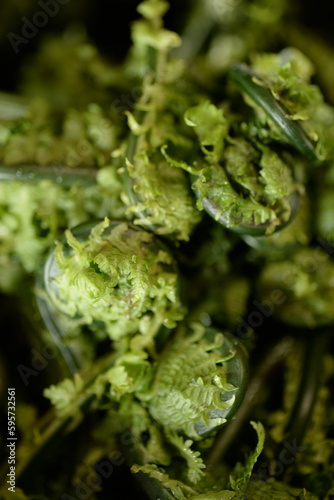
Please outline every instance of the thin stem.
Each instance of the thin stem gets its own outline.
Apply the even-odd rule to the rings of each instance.
[[[42,318],[44,322],[63,358],[70,375],[72,376],[78,371],[80,367],[80,363],[76,354],[68,347],[66,345],[63,340],[63,336],[61,333],[61,327],[57,319],[56,312],[52,312],[52,306],[43,298],[36,294],[36,299],[39,310]]]
[[[218,436],[208,457],[205,461],[207,466],[211,467],[221,462],[224,455],[237,437],[254,406],[258,404],[263,396],[268,379],[269,373],[279,364],[285,360],[293,345],[292,339],[288,337],[278,343],[267,355],[260,366],[257,372],[251,380],[248,387],[243,401],[235,417],[221,432]]]
[[[299,445],[301,444],[311,417],[316,399],[319,386],[324,349],[327,337],[325,333],[319,331],[317,333],[312,331],[312,335],[308,340],[305,349],[301,380],[299,386],[295,403],[291,412],[285,433],[286,434],[285,441],[291,438]],[[285,338],[270,352],[251,381],[242,404],[236,415],[236,417],[221,433],[217,439],[206,461],[207,467],[211,467],[222,461],[224,455],[237,437],[254,406],[259,405],[267,383],[268,375],[274,367],[283,362],[289,354],[293,346],[293,342],[292,338]],[[275,455],[280,457],[280,451],[285,448],[280,447]]]
[[[16,479],[18,485],[29,479],[32,469],[37,468],[43,464],[52,450],[52,445],[56,443],[63,438],[66,432],[71,432],[81,423],[81,419],[77,417],[79,411],[86,415],[92,408],[93,404],[96,400],[96,396],[93,390],[90,390],[97,378],[112,367],[118,354],[114,352],[99,361],[98,366],[94,374],[85,385],[76,399],[71,404],[77,410],[73,415],[56,416],[53,408],[45,415],[40,419],[38,431],[39,438],[38,443],[33,449],[32,453],[28,455],[24,455],[24,459],[18,464],[16,472]],[[4,470],[0,476],[5,477],[8,469]]]
[[[196,5],[192,10],[191,16],[182,34],[182,45],[173,51],[173,55],[189,62],[193,61],[200,52],[213,29],[218,23],[220,19],[215,18],[206,4],[203,0],[199,0]]]
[[[147,51],[147,57],[149,70],[144,81],[143,90],[142,94],[135,107],[134,113],[134,117],[138,124],[145,129],[154,125],[156,116],[156,111],[154,106],[152,106],[152,95],[151,88],[159,82],[163,75],[163,70],[166,54],[162,51],[158,53],[150,47]],[[140,134],[136,134],[131,131],[129,137],[125,157],[130,164],[135,163],[137,153],[142,150],[146,150],[146,145],[147,137],[145,133]],[[135,193],[133,188],[136,180],[131,178],[127,167],[125,164],[123,175],[124,188],[131,204],[135,206],[140,201],[140,197]],[[146,219],[145,211],[137,211],[136,216],[140,219]],[[150,224],[145,224],[145,228],[153,232],[156,228]],[[149,104],[152,109],[149,111],[145,111]]]
[[[270,90],[261,83],[261,78],[254,73],[251,69],[242,64],[238,64],[231,67],[228,73],[230,77],[254,102],[264,110],[266,114],[278,128],[289,144],[295,148],[313,164],[318,164],[319,160],[315,152],[315,150],[311,141],[298,121],[290,119],[288,116],[289,114],[282,104],[275,98]]]
[[[299,446],[302,444],[309,425],[317,398],[319,389],[323,364],[323,357],[329,333],[325,330],[319,329],[318,330],[310,332],[305,347],[302,373],[295,402],[291,412],[290,417],[285,429],[285,438],[282,445],[280,445],[276,456],[280,458],[282,450],[285,450],[284,443],[291,440]],[[295,461],[286,466],[285,473]]]
[[[82,168],[74,169],[69,167],[57,165],[44,166],[34,165],[28,165],[12,166],[0,165],[0,181],[11,181],[16,180],[24,182],[37,183],[43,180],[50,180],[65,187],[70,187],[78,182],[82,185],[91,185],[96,183],[96,176],[98,171],[95,169],[86,169]]]
[[[323,356],[326,338],[325,332],[316,331],[311,333],[305,347],[304,359],[302,371],[302,375],[295,403],[288,423],[286,428],[286,432],[296,438],[298,442],[301,442],[305,434],[306,430],[316,399],[319,386],[319,380],[322,372]]]

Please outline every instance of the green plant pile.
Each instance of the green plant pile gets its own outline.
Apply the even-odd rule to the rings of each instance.
[[[316,58],[318,39],[305,44],[297,32],[295,15],[284,1],[194,2],[186,17],[183,36],[166,28],[163,19],[170,6],[165,0],[145,0],[137,5],[138,19],[131,24],[131,47],[123,63],[112,64],[74,28],[62,36],[46,38],[22,76],[23,101],[0,93],[0,290],[2,299],[1,410],[6,417],[7,387],[16,387],[16,487],[9,491],[7,449],[1,451],[3,482],[0,496],[6,500],[145,498],[172,500],[292,499],[325,500],[334,496],[334,363],[332,330],[334,322],[334,110],[324,63]],[[44,77],[52,68],[52,80]]]

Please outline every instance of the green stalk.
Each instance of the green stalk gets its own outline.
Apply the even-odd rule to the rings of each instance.
[[[42,465],[43,465],[52,451],[52,448],[65,438],[67,432],[72,432],[81,422],[81,418],[78,418],[78,412],[82,412],[84,416],[94,409],[94,405],[97,401],[96,396],[93,389],[94,383],[98,377],[112,367],[116,358],[116,353],[113,352],[98,362],[93,375],[84,386],[80,393],[71,404],[76,411],[71,415],[57,416],[52,408],[40,421],[37,430],[37,435],[39,435],[38,444],[33,447],[33,451],[18,464],[16,471],[16,476],[17,486],[19,487],[21,483],[28,482],[31,474]],[[8,464],[6,464],[0,474],[0,477],[5,477],[8,471]],[[8,486],[4,486],[4,488],[0,490],[0,494],[6,490]]]
[[[317,156],[311,141],[298,121],[293,120],[289,118],[289,114],[282,104],[275,98],[270,90],[261,82],[261,78],[255,74],[252,70],[245,65],[238,64],[231,67],[228,73],[230,78],[261,108],[277,127],[289,144],[299,151],[303,156],[313,164],[318,164],[319,160]]]
[[[230,447],[241,432],[243,426],[246,422],[253,408],[261,402],[265,396],[268,378],[269,374],[279,365],[283,363],[293,346],[292,338],[286,337],[273,347],[266,356],[262,362],[259,368],[250,381],[243,401],[235,417],[221,432],[217,437],[213,446],[208,456],[205,461],[207,467],[212,467],[220,463]]]
[[[305,345],[301,379],[299,385],[295,402],[285,429],[285,441],[292,441],[296,443],[298,447],[302,444],[312,417],[313,410],[317,400],[318,393],[320,386],[324,354],[328,336],[328,331],[323,329],[317,329],[316,331],[308,332],[308,338]],[[279,457],[285,448],[282,444],[275,456]],[[291,468],[295,462],[286,465],[285,472]]]
[[[79,370],[80,366],[80,362],[77,355],[69,348],[64,344],[63,340],[63,336],[61,330],[61,326],[59,320],[55,317],[55,313],[52,309],[52,306],[48,302],[38,295],[35,296],[41,317],[44,322],[46,327],[50,333],[53,341],[57,346],[62,356],[67,368],[70,375],[72,376]]]
[[[215,18],[214,17],[207,5],[203,0],[198,0],[191,13],[191,15],[182,34],[182,45],[173,51],[173,55],[177,57],[185,60],[188,62],[192,62],[202,49],[210,34],[219,22],[219,19]]]
[[[149,124],[154,124],[156,116],[156,110],[145,111],[145,109],[148,105],[152,106],[150,93],[145,91],[145,85],[144,85],[142,94],[135,106],[134,117],[138,124],[143,127],[149,126]],[[150,46],[147,51],[147,61],[149,72],[154,72],[154,82],[158,82],[162,73],[161,70],[164,66],[166,55],[163,51],[158,52]],[[130,163],[134,163],[136,155],[140,150],[145,150],[145,144],[146,138],[145,134],[138,135],[130,132],[126,150],[125,158]],[[129,200],[132,205],[136,205],[140,200],[139,196],[135,193],[133,188],[135,183],[135,179],[132,179],[125,164],[123,174],[123,179],[125,191]],[[146,217],[144,211],[139,211],[135,213],[139,219],[143,219]],[[156,228],[152,225],[145,224],[145,228],[153,233]],[[150,81],[150,85],[154,85],[154,83]]]
[[[12,166],[0,165],[0,181],[11,181],[16,180],[27,183],[37,183],[43,180],[50,180],[58,184],[68,188],[77,183],[87,186],[95,184],[96,182],[97,169],[86,169],[82,168],[75,169],[63,166],[51,166],[28,165]]]

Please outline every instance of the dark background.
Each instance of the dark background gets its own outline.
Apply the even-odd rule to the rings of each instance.
[[[68,0],[67,5],[59,5],[59,12],[52,18],[50,17],[45,27],[40,28],[39,33],[26,44],[20,44],[18,54],[15,54],[7,33],[13,33],[20,35],[24,23],[21,18],[25,17],[30,21],[36,12],[42,10],[37,0],[0,0],[0,58],[2,65],[0,91],[15,91],[20,75],[20,67],[29,55],[34,54],[41,43],[42,38],[49,33],[55,34],[62,33],[65,27],[78,24],[84,25],[88,35],[88,39],[96,45],[101,53],[116,62],[120,62],[126,53],[130,43],[130,22],[140,16],[135,10],[140,0]],[[183,29],[184,20],[191,3],[191,0],[171,1],[171,8],[164,19],[168,28],[178,31]]]
[[[81,23],[85,26],[89,39],[99,48],[100,52],[116,62],[120,62],[124,56],[130,43],[130,32],[129,23],[139,17],[135,9],[140,0],[70,0],[64,5],[59,5],[59,13],[49,20],[45,27],[40,28],[39,33],[25,45],[21,43],[19,53],[15,54],[8,37],[8,33],[21,34],[23,24],[22,17],[31,20],[35,12],[42,9],[36,0],[1,0],[0,5],[0,58],[2,65],[0,91],[15,91],[20,77],[20,66],[27,57],[35,52],[40,44],[43,37],[48,33],[62,33],[64,28],[70,25]],[[295,0],[290,4],[296,9],[299,23],[319,35],[334,46],[334,37],[330,4],[324,0],[312,1]],[[184,26],[186,17],[194,0],[170,0],[171,7],[165,18],[166,26],[170,29],[180,32]],[[38,0],[43,3],[49,0]]]

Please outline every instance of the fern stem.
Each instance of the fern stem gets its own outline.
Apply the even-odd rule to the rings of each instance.
[[[218,436],[208,456],[205,461],[207,467],[212,467],[221,462],[224,456],[229,448],[240,433],[243,426],[254,406],[260,402],[265,392],[265,388],[268,382],[268,376],[273,369],[278,365],[284,362],[293,345],[293,341],[290,337],[286,337],[270,350],[268,354],[262,362],[257,372],[250,381],[243,401],[238,411],[234,420],[227,424]]]
[[[27,183],[37,183],[43,180],[50,180],[65,187],[70,187],[78,182],[82,185],[90,185],[95,184],[96,180],[97,170],[95,169],[82,168],[74,169],[69,167],[56,165],[45,166],[35,165],[26,165],[12,166],[0,165],[0,181],[11,181],[15,180]]]

